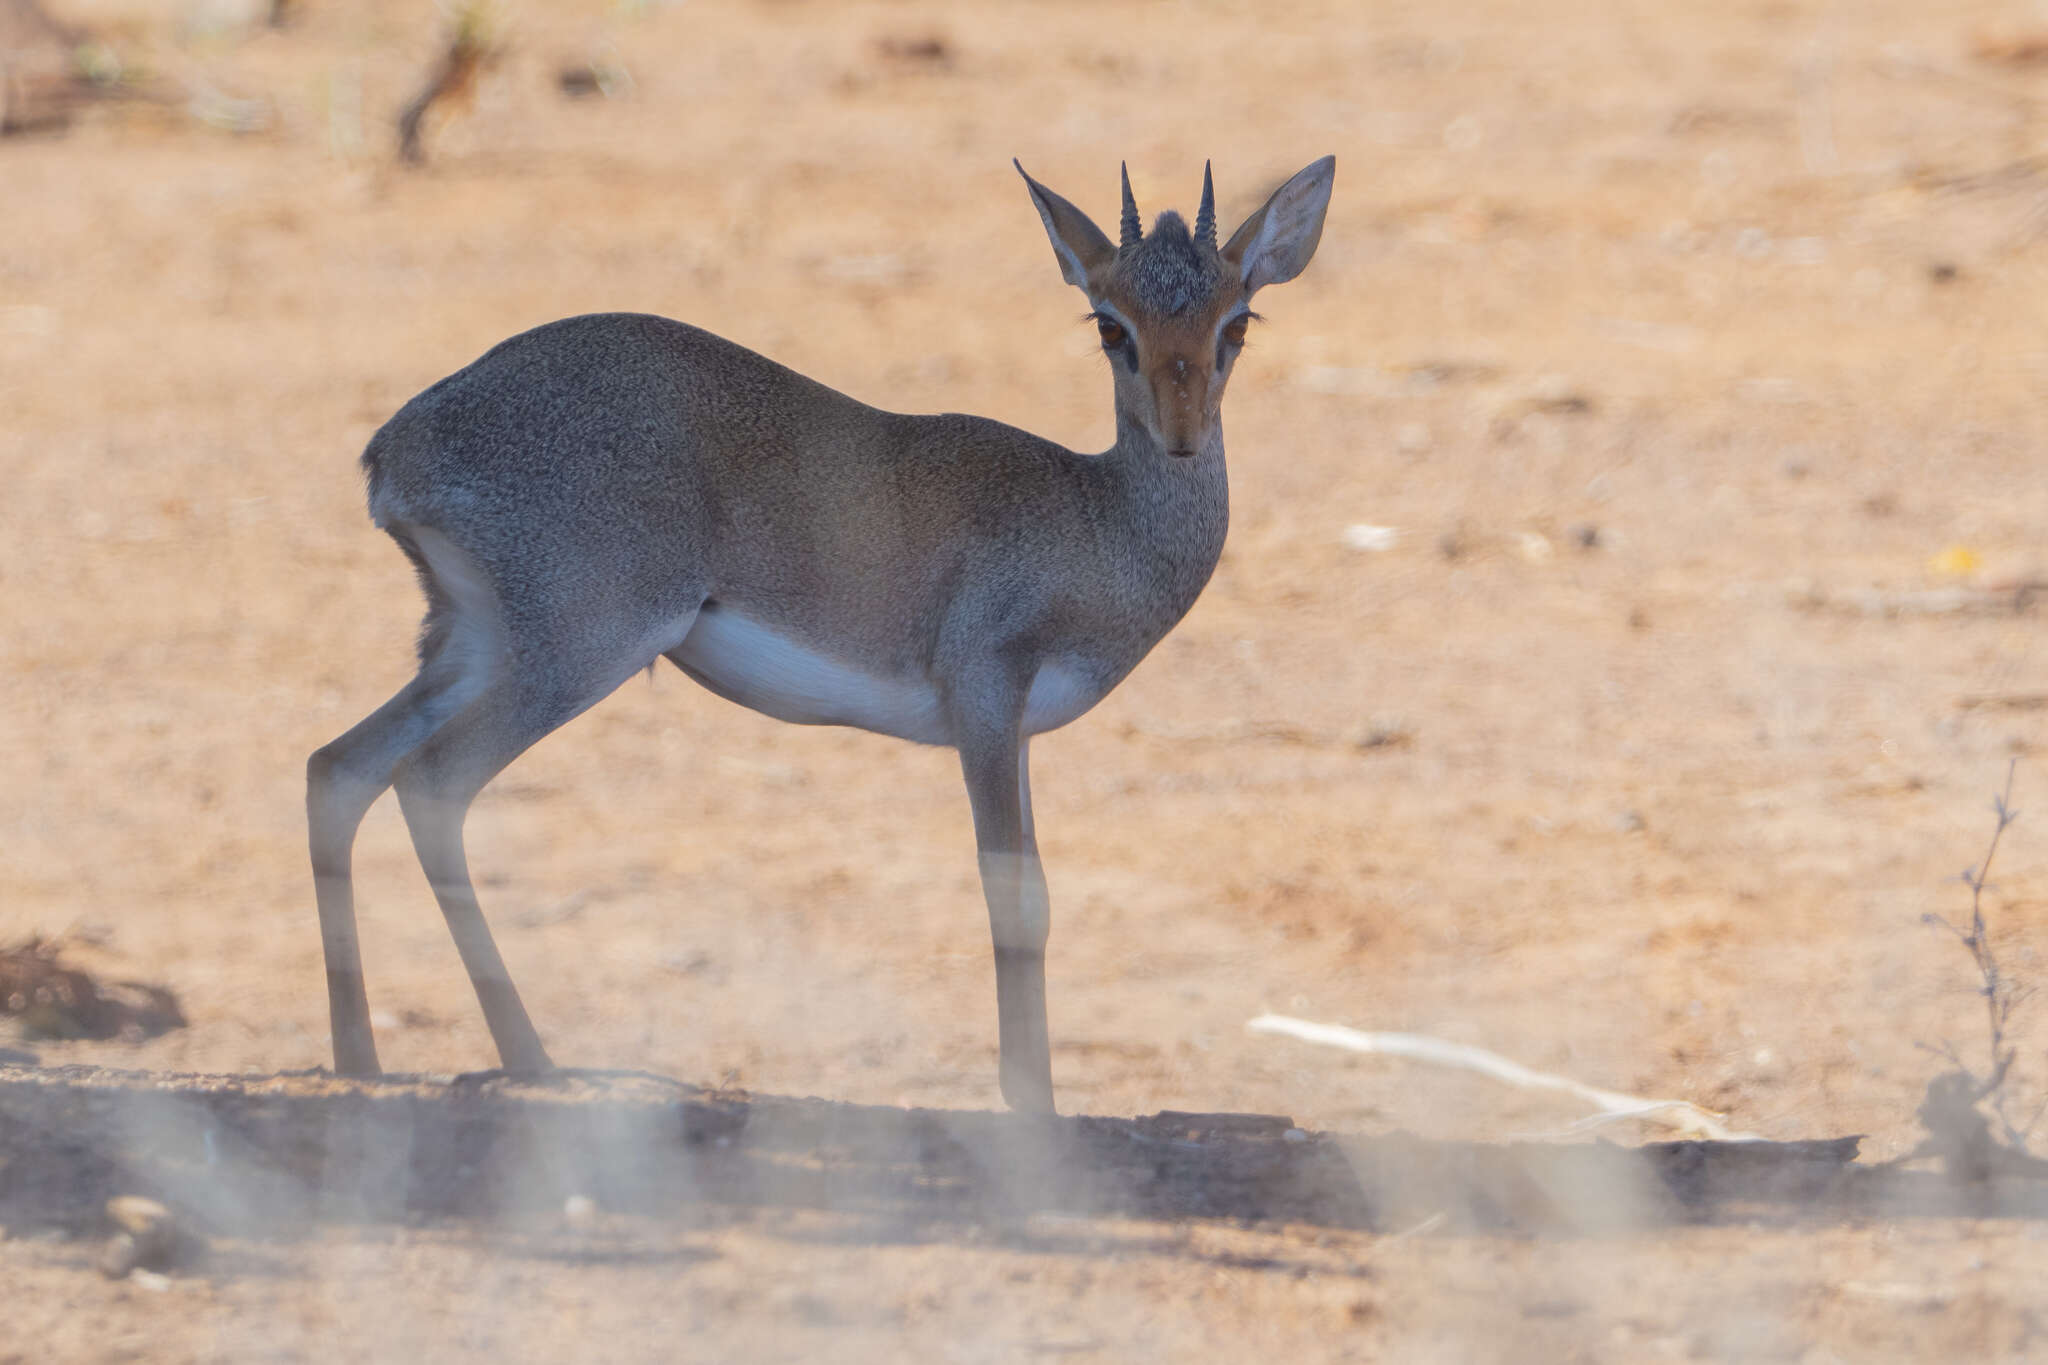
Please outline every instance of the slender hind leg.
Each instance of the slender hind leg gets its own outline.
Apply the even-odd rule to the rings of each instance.
[[[473,702],[419,746],[398,770],[394,785],[421,864],[427,874],[480,1003],[503,1066],[514,1072],[544,1072],[553,1066],[512,981],[483,916],[468,871],[462,830],[468,809],[483,787],[527,748],[605,696],[655,657],[650,654],[613,666],[540,678],[508,672],[491,682]]]
[[[456,682],[429,665],[390,700],[342,736],[315,752],[308,761],[307,807],[310,850],[326,968],[335,1069],[344,1075],[375,1076],[380,1071],[370,1022],[355,920],[351,867],[353,842],[364,814],[390,783],[396,764],[434,732],[462,702]]]

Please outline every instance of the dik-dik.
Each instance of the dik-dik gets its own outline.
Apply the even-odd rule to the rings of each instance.
[[[538,1073],[552,1066],[484,922],[467,869],[462,825],[477,792],[522,752],[662,657],[722,697],[791,723],[849,725],[959,752],[971,807],[996,958],[1001,1094],[1013,1109],[1053,1110],[1043,968],[1050,913],[1034,835],[1028,775],[1029,739],[1086,713],[1185,615],[1210,577],[1226,537],[1227,492],[1220,404],[1261,288],[1299,275],[1319,243],[1335,170],[1328,156],[1289,179],[1219,247],[1209,173],[1193,228],[1169,211],[1144,233],[1126,174],[1118,243],[1067,200],[1024,176],[1066,281],[1086,292],[1113,382],[1116,443],[1102,454],[1083,455],[990,419],[956,414],[902,415],[871,408],[711,333],[651,315],[573,317],[516,336],[411,400],[371,440],[364,454],[370,514],[413,563],[427,599],[416,677],[308,763],[309,829],[338,1072],[378,1073],[353,909],[351,850],[362,815],[391,785],[507,1070]]]

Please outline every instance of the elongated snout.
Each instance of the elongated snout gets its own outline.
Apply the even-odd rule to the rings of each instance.
[[[1217,405],[1210,399],[1214,377],[1209,367],[1184,355],[1163,359],[1150,378],[1156,424],[1155,434],[1170,456],[1190,458],[1207,445],[1215,418]]]

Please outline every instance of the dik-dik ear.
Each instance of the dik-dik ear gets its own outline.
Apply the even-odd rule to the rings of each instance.
[[[1065,281],[1086,290],[1089,273],[1113,257],[1116,250],[1102,231],[1076,206],[1039,184],[1023,171],[1020,163],[1012,159],[1024,179],[1053,246]]]
[[[1334,180],[1334,156],[1325,156],[1296,174],[1240,226],[1220,252],[1224,259],[1238,268],[1247,298],[1264,285],[1283,283],[1297,276],[1308,264],[1318,246]]]

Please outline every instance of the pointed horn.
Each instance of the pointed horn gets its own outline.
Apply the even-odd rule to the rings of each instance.
[[[1209,163],[1205,160],[1204,182],[1201,201],[1193,231],[1193,236],[1196,242],[1205,244],[1213,250],[1217,248],[1213,185]]]
[[[1122,205],[1120,250],[1137,245],[1142,235],[1141,223],[1128,176],[1127,165],[1122,165]]]

